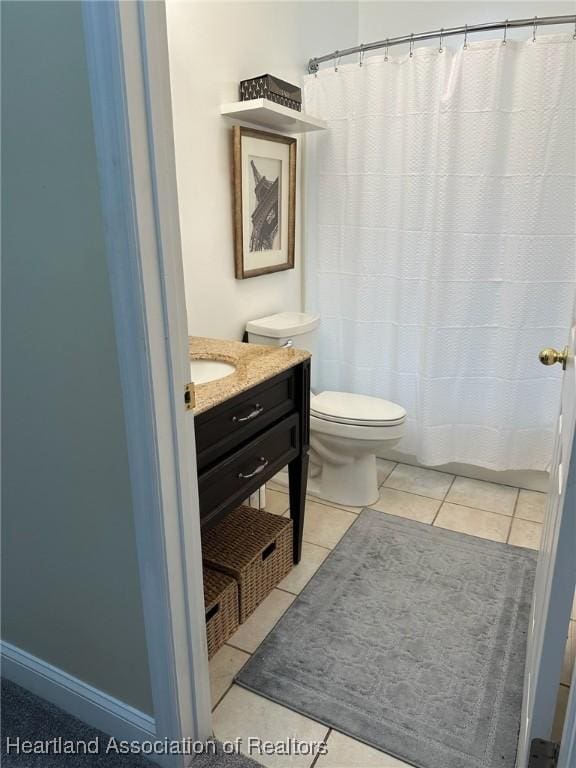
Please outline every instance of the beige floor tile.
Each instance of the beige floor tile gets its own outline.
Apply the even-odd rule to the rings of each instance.
[[[285,511],[289,508],[289,498],[288,494],[266,487],[266,504],[264,509],[272,514],[283,515]]]
[[[432,523],[441,504],[441,501],[423,497],[417,495],[396,490],[383,486],[380,490],[380,498],[378,502],[372,506],[373,509],[428,524]]]
[[[444,499],[454,478],[453,475],[428,469],[402,464],[398,464],[384,483],[384,487],[400,490],[440,500]]]
[[[223,645],[212,658],[209,663],[209,671],[211,691],[212,706],[213,708],[231,685],[235,676],[250,657],[248,653],[226,645]]]
[[[362,506],[358,506],[342,505],[314,495],[313,493],[307,493],[307,499],[312,502],[316,502],[333,508],[340,509],[359,514],[363,508]]]
[[[506,516],[479,509],[475,509],[451,503],[444,503],[434,523],[435,526],[475,536],[500,542],[506,542],[510,526],[510,519]]]
[[[570,688],[560,684],[557,698],[556,707],[553,724],[551,737],[552,741],[559,742],[561,741],[562,733],[569,696]]]
[[[547,494],[543,493],[521,489],[519,495],[515,513],[516,517],[533,522],[542,523],[544,519],[545,506]]]
[[[229,644],[249,653],[253,653],[294,600],[294,596],[286,592],[274,589],[247,620],[239,628],[229,640]]]
[[[316,501],[307,500],[306,504],[304,530],[303,537],[304,541],[331,549],[335,546],[358,516],[349,511],[325,505]]]
[[[380,486],[386,480],[397,465],[396,462],[384,459],[376,458],[377,467],[378,483]]]
[[[570,685],[576,656],[576,622],[570,620],[569,625],[569,630],[565,650],[562,672],[561,679],[561,683],[568,686]]]
[[[324,741],[328,732],[327,727],[249,691],[234,685],[214,712],[213,725],[215,735],[218,740],[224,741],[240,739],[240,752],[253,758],[256,762],[269,768],[309,768],[314,760],[316,755],[264,755],[250,749],[255,740],[284,742],[288,739],[296,739],[301,742],[320,743]]]
[[[327,740],[328,751],[326,755],[322,755],[315,764],[316,768],[412,768],[408,764],[333,730]]]
[[[446,498],[446,501],[475,508],[507,515],[513,514],[518,492],[518,488],[457,476]]]
[[[303,541],[302,556],[300,563],[294,567],[278,586],[282,589],[297,595],[304,587],[315,573],[329,554],[329,550]]]
[[[542,528],[541,524],[536,523],[514,518],[513,520],[508,543],[512,545],[534,549],[539,549]]]

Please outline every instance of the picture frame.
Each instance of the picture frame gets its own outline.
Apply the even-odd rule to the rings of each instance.
[[[295,258],[296,165],[297,161],[297,138],[237,126],[233,126],[234,245],[235,257],[235,276],[239,280],[294,268]]]

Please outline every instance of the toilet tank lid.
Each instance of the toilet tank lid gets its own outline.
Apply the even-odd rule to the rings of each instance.
[[[288,336],[295,336],[310,332],[317,328],[320,323],[320,317],[318,314],[299,312],[282,312],[255,320],[249,321],[246,326],[246,332],[254,334],[274,338],[282,338]]]

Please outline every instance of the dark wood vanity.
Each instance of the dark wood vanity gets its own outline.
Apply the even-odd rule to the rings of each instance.
[[[310,359],[305,359],[275,375],[247,388],[195,415],[195,424],[201,523],[203,528],[213,525],[238,506],[281,469],[288,465],[290,513],[293,523],[294,564],[299,562],[301,554],[308,466],[310,407]]]

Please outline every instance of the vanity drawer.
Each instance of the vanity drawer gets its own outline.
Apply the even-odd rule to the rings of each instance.
[[[256,437],[230,456],[198,476],[201,519],[203,525],[215,522],[222,513],[239,504],[289,462],[299,455],[299,419],[297,414],[293,414],[267,430],[264,434]]]
[[[282,417],[295,410],[295,389],[294,370],[291,369],[197,416],[195,420],[197,462],[200,470],[208,466],[213,462]]]

